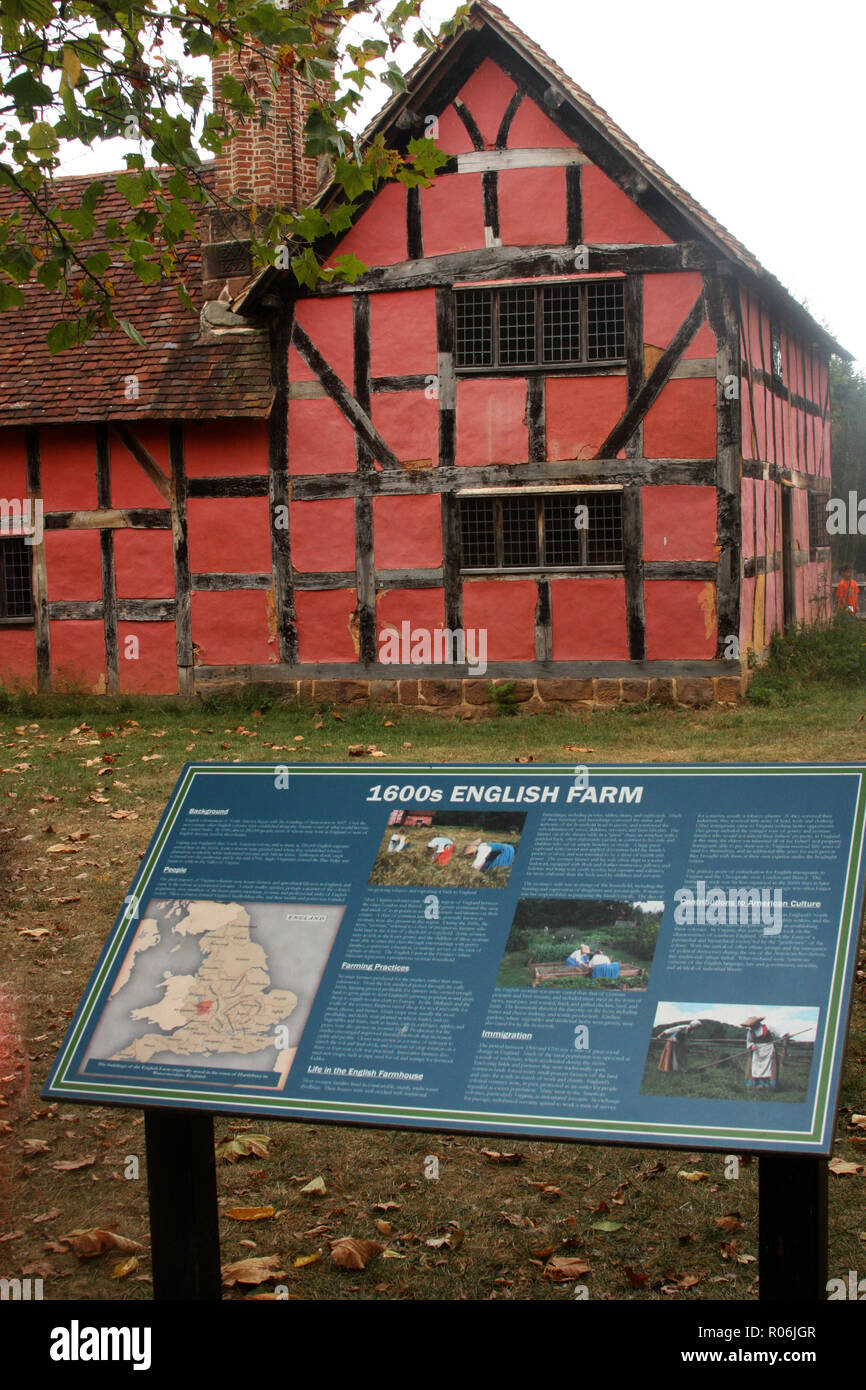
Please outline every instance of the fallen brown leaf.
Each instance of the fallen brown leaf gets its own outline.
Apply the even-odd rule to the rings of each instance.
[[[332,1261],[340,1267],[348,1269],[361,1270],[365,1269],[368,1263],[385,1248],[378,1242],[357,1239],[353,1237],[344,1237],[330,1243],[330,1254]]]
[[[232,1287],[238,1284],[255,1285],[270,1281],[277,1282],[286,1277],[286,1271],[280,1268],[280,1257],[275,1254],[270,1256],[252,1257],[233,1262],[222,1266],[222,1284],[227,1287]]]

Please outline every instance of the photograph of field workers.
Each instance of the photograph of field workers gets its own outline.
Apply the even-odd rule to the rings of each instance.
[[[397,808],[391,813],[368,881],[369,885],[502,888],[508,883],[525,820],[524,812],[488,811],[465,812],[423,808]]]
[[[505,987],[546,987],[578,989],[646,990],[664,908],[662,901],[581,900],[525,898],[518,903],[496,984]]]
[[[804,1103],[807,1098],[819,1013],[817,1008],[774,1005],[726,1005],[661,1001],[657,1008],[641,1090],[642,1094],[733,1100],[752,1099]]]

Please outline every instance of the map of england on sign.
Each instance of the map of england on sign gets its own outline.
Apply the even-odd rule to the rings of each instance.
[[[342,916],[340,907],[151,899],[112,987],[110,998],[88,1052],[88,1060],[169,1065],[217,1065],[221,1068],[279,1072],[285,1081]],[[277,1046],[278,1029],[284,1030],[287,1047]]]

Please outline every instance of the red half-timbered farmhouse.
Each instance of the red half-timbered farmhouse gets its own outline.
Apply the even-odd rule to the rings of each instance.
[[[326,258],[353,253],[367,268],[353,284],[339,279],[300,292],[289,270],[251,274],[242,220],[211,214],[183,267],[201,285],[202,315],[182,310],[171,285],[145,287],[116,268],[119,309],[141,329],[148,351],[113,335],[50,359],[43,342],[57,305],[34,288],[26,308],[7,315],[0,355],[0,560],[0,669],[3,681],[43,689],[71,682],[104,691],[193,692],[232,682],[271,680],[312,698],[377,698],[453,711],[489,706],[488,681],[509,678],[519,703],[637,700],[659,692],[686,704],[737,697],[749,647],[761,652],[775,630],[826,615],[830,575],[822,513],[830,490],[828,357],[842,350],[748,251],[654,164],[558,66],[491,4],[474,3],[469,26],[421,61],[369,130],[398,146],[426,130],[451,157],[428,189],[382,184]],[[310,94],[291,76],[266,127],[245,132],[210,172],[215,190],[293,206],[337,196],[302,150],[301,130]]]

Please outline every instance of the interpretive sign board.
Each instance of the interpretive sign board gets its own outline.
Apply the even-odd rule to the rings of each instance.
[[[866,766],[845,764],[755,765],[292,765],[202,764],[185,767],[93,974],[43,1093],[55,1099],[406,1127],[685,1147],[830,1153],[861,912]]]

